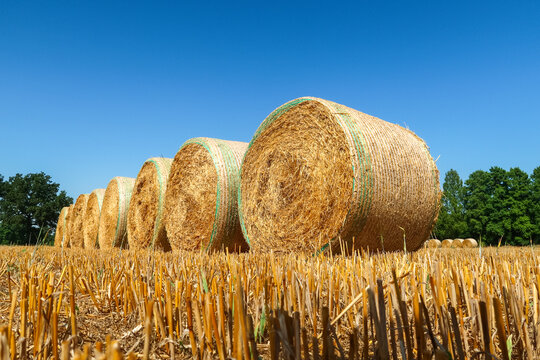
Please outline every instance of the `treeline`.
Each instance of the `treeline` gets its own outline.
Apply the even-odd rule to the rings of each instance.
[[[536,168],[530,175],[518,168],[512,168],[508,171],[499,167],[493,167],[488,171],[477,170],[471,174],[464,183],[456,170],[451,170],[446,173],[444,178],[442,204],[434,233],[439,239],[473,237],[488,245],[497,245],[500,240],[502,244],[514,245],[540,244],[540,167]]]
[[[63,191],[59,191],[59,184],[53,182],[50,176],[42,172],[24,175],[18,174],[6,180],[0,174],[0,244],[14,244],[21,245],[43,243],[48,244],[52,243],[57,220],[62,207],[70,205],[74,200]]]

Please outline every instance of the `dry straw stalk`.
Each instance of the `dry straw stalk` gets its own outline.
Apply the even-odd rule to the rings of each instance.
[[[163,212],[165,205],[165,195],[167,187],[167,181],[173,159],[167,158],[154,157],[145,161],[136,179],[127,217],[128,237],[129,247],[132,249],[138,249],[151,247],[165,251],[171,250],[167,236],[163,218]]]
[[[173,160],[166,193],[165,220],[168,237],[173,249],[192,250],[196,249],[215,250],[226,248],[230,250],[244,250],[248,247],[243,238],[239,223],[237,203],[238,196],[239,176],[242,158],[247,148],[247,143],[229,141],[207,138],[194,138],[184,143]]]
[[[115,177],[109,183],[106,189],[103,201],[98,233],[98,240],[100,248],[105,249],[113,247],[127,247],[127,215],[130,201],[135,181],[135,178],[119,177]]]
[[[55,234],[54,245],[55,247],[59,247],[63,246],[65,237],[66,229],[66,220],[69,209],[69,207],[63,207],[59,215],[59,217],[57,223]]]
[[[70,227],[69,231],[70,243],[72,248],[84,248],[84,237],[83,226],[85,213],[89,194],[80,194],[77,199],[70,217]]]
[[[94,248],[98,247],[98,238],[99,222],[103,200],[105,192],[105,189],[96,189],[91,192],[88,200],[86,209],[85,214],[83,227],[84,239],[84,248]]]
[[[416,250],[428,237],[438,214],[440,196],[438,171],[424,141],[407,129],[333,102],[311,97],[305,97],[288,102],[271,113],[260,126],[250,143],[242,165],[239,210],[243,233],[252,249],[266,251],[271,249],[315,251],[331,244],[334,250],[349,250],[361,248],[392,250],[404,249],[404,239],[408,250]]]

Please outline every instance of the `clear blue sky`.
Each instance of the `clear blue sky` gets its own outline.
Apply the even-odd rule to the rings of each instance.
[[[72,196],[105,186],[114,175],[135,177],[145,159],[154,156],[172,157],[186,139],[200,135],[248,142],[260,123],[272,110],[287,101],[304,95],[329,99],[392,122],[407,126],[427,141],[442,173],[454,167],[465,178],[472,171],[497,165],[506,168],[517,166],[530,173],[540,162],[540,2],[536,1],[421,1],[287,2],[123,1],[28,1],[0,0],[0,173],[6,177],[18,173],[46,171]]]

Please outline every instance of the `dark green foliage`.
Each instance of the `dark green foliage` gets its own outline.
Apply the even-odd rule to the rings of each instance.
[[[532,191],[531,202],[531,206],[529,210],[530,217],[533,223],[533,238],[536,239],[537,243],[540,243],[540,166],[533,170],[531,177],[531,185]]]
[[[540,167],[534,170],[531,177],[519,168],[512,168],[508,171],[498,167],[492,167],[488,172],[480,170],[471,173],[464,186],[455,170],[451,170],[447,172],[443,186],[443,202],[436,228],[436,233],[439,238],[474,237],[481,240],[486,244],[497,245],[502,238],[502,244],[517,245],[526,245],[532,241],[540,244]]]
[[[51,177],[43,173],[22,175],[18,174],[5,181],[0,176],[0,244],[35,244],[39,242],[51,243],[59,214],[62,208],[72,203],[73,199],[63,191],[59,191],[59,184],[52,182]]]
[[[442,238],[454,238],[466,236],[468,230],[465,218],[463,202],[464,198],[464,190],[463,183],[457,171],[452,169],[446,173],[443,185],[443,196],[441,200],[441,206],[436,231]]]

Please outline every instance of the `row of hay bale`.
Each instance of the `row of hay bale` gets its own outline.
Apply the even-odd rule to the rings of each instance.
[[[430,239],[425,242],[425,247],[430,248],[474,248],[478,247],[478,242],[473,238],[467,238],[465,239],[458,238],[454,239],[445,239],[441,241],[437,239]]]
[[[116,247],[197,250],[203,250],[312,251],[331,248],[335,251],[348,251],[361,248],[393,250],[408,249],[418,249],[428,237],[436,220],[440,203],[439,173],[424,141],[409,130],[336,103],[316,98],[306,97],[291,101],[274,110],[261,124],[249,144],[208,138],[194,138],[184,143],[173,159],[151,158],[144,163],[136,179],[116,177],[103,189],[80,195],[74,205],[62,210],[58,223],[56,244],[65,246],[99,248]]]

